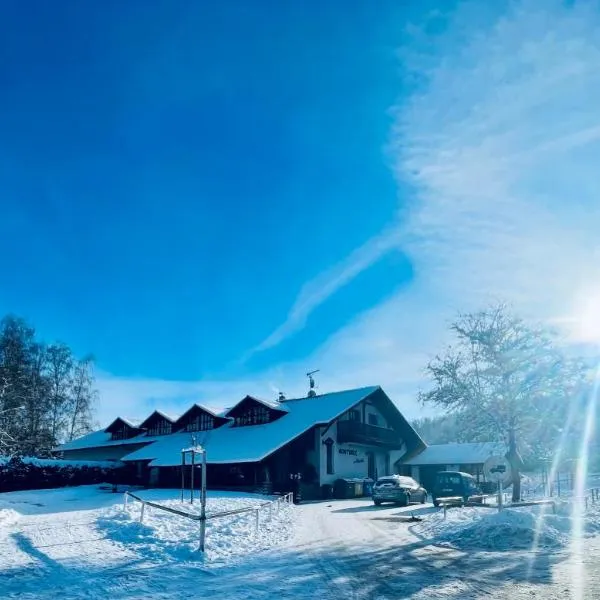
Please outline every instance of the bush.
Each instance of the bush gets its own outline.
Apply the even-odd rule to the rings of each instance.
[[[36,489],[42,489],[103,483],[104,482],[119,482],[122,478],[123,464],[118,462],[69,461],[16,456],[9,459],[0,458],[0,492]]]

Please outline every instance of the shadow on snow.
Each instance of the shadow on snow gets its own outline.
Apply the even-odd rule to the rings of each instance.
[[[374,546],[370,544],[340,545],[319,550],[309,545],[267,552],[230,566],[204,566],[201,561],[175,561],[158,553],[154,556],[145,552],[135,560],[116,568],[104,568],[100,560],[90,566],[79,562],[71,565],[54,561],[32,544],[25,534],[18,532],[11,536],[20,551],[28,555],[33,562],[31,566],[0,570],[0,587],[4,598],[54,600],[57,596],[72,599],[119,598],[134,595],[156,598],[178,598],[187,593],[213,599],[238,597],[251,598],[301,597],[346,598],[350,600],[387,599],[414,596],[435,597],[437,588],[444,587],[444,597],[457,600],[472,597],[482,597],[504,586],[528,581],[528,573],[536,584],[550,584],[552,565],[566,557],[561,553],[533,555],[529,552],[468,552],[442,545],[432,545],[429,539],[396,546]],[[120,538],[116,530],[105,530],[108,537]],[[129,544],[127,548],[135,550],[135,544]]]

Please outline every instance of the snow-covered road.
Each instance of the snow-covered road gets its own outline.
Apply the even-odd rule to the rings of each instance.
[[[433,513],[433,507],[375,507],[366,499],[309,504],[296,507],[296,535],[276,548],[226,562],[185,562],[161,553],[158,560],[141,545],[123,542],[98,525],[98,511],[118,501],[112,494],[82,494],[81,489],[0,495],[0,597],[19,599],[147,598],[171,600],[184,597],[226,599],[323,598],[356,600],[398,598],[554,598],[572,595],[574,573],[587,579],[585,597],[598,597],[597,556],[600,556],[600,542],[596,537],[583,540],[585,550],[579,558],[574,558],[566,551],[541,551],[536,555],[527,551],[496,552],[468,550],[442,543],[434,544],[419,533],[419,525],[406,520],[407,515]],[[52,503],[45,503],[43,493],[53,498]]]

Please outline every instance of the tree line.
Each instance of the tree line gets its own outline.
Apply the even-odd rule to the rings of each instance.
[[[587,449],[581,448],[587,418],[597,419],[587,408],[595,406],[593,398],[593,364],[568,351],[554,332],[544,327],[531,325],[512,313],[505,305],[498,305],[473,313],[460,315],[451,326],[454,341],[450,346],[430,360],[424,372],[431,385],[419,395],[422,403],[443,409],[439,416],[417,420],[414,425],[428,443],[501,441],[505,443],[513,474],[513,496],[516,500],[520,494],[520,473],[525,465],[558,464],[567,460],[578,460]]]
[[[97,393],[94,388],[93,361],[91,357],[77,358],[66,344],[60,343],[47,344],[37,339],[35,329],[23,319],[10,314],[0,321],[0,455],[13,455],[48,456],[55,445],[92,431],[93,411]]]

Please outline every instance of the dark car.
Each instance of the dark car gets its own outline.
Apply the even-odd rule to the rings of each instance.
[[[439,506],[438,498],[458,497],[462,498],[461,503],[465,503],[473,496],[481,496],[482,492],[473,476],[467,473],[455,471],[444,471],[437,473],[436,480],[432,493],[434,506]]]
[[[393,502],[405,506],[412,502],[418,502],[425,503],[427,499],[427,491],[423,488],[411,477],[396,475],[392,475],[379,478],[373,487],[372,497],[375,505],[379,505],[384,502]]]

